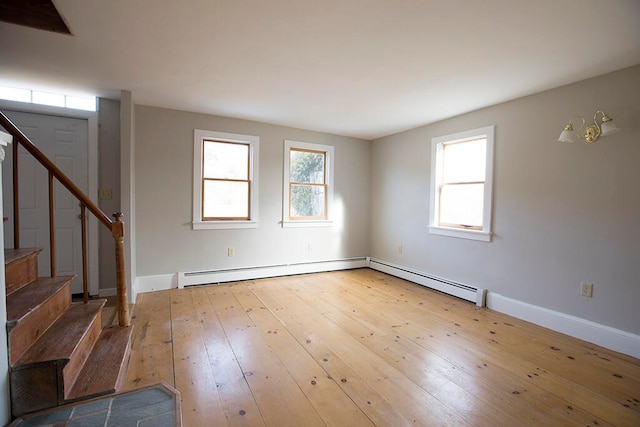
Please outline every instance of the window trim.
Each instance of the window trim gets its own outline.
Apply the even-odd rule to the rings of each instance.
[[[259,137],[254,136],[194,129],[194,161],[193,184],[193,211],[192,230],[215,229],[257,228],[259,223],[258,218],[258,170],[259,148]],[[204,140],[214,140],[222,142],[245,144],[249,146],[249,199],[249,219],[226,219],[206,220],[202,218],[203,166],[203,148]]]
[[[491,225],[492,221],[493,179],[493,163],[495,139],[495,125],[484,127],[448,135],[432,138],[431,143],[431,168],[430,201],[429,233],[439,235],[489,242],[492,238]],[[442,146],[470,140],[486,135],[485,172],[483,210],[483,221],[481,230],[467,229],[438,225],[438,218],[440,207],[440,171],[442,167]]]
[[[287,140],[284,140],[284,147],[283,188],[283,201],[282,228],[309,227],[330,227],[333,223],[332,211],[334,187],[334,159],[335,147],[327,145]],[[290,198],[290,153],[291,149],[325,154],[325,219],[319,219],[315,218],[307,219],[302,218],[296,219],[289,218]]]

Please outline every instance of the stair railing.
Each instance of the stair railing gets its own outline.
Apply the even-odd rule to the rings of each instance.
[[[54,179],[58,180],[79,202],[81,210],[80,218],[82,223],[82,238],[83,292],[84,302],[88,303],[87,250],[86,213],[87,209],[106,227],[111,231],[115,244],[117,304],[119,326],[130,326],[125,266],[124,237],[124,223],[120,212],[113,214],[114,220],[112,220],[97,206],[39,149],[28,138],[4,113],[0,111],[0,124],[21,145],[43,166],[48,170],[49,182],[49,218],[51,277],[56,277],[56,272],[54,210]],[[14,248],[20,248],[19,222],[18,149],[18,143],[13,143],[13,196],[14,204],[13,208],[14,226]]]

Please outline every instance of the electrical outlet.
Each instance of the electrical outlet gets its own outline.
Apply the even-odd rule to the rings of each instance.
[[[233,247],[229,247],[228,250],[228,257],[233,257],[235,253],[235,251]]]
[[[397,250],[397,251],[400,255],[403,251],[403,247],[402,245],[398,245]]]
[[[593,283],[581,282],[580,295],[583,296],[588,297],[592,297],[593,295]]]

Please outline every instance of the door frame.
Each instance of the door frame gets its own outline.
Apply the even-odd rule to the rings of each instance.
[[[88,197],[98,206],[98,125],[98,112],[79,110],[13,101],[0,100],[0,109],[12,110],[21,112],[87,120],[88,124],[87,170],[88,176]],[[99,263],[98,220],[90,213],[87,217],[87,248],[89,288],[90,295],[99,296]]]

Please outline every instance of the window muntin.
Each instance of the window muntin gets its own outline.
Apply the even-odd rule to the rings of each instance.
[[[332,146],[292,141],[285,141],[284,172],[283,227],[290,227],[323,226],[331,225],[331,208],[333,192],[333,163],[334,147]]]
[[[259,142],[259,137],[201,130],[194,130],[194,141],[193,229],[253,228],[257,228],[258,211],[257,207]]]
[[[494,126],[488,127],[432,139],[432,172],[430,222],[430,233],[490,241],[493,149],[494,137]]]

